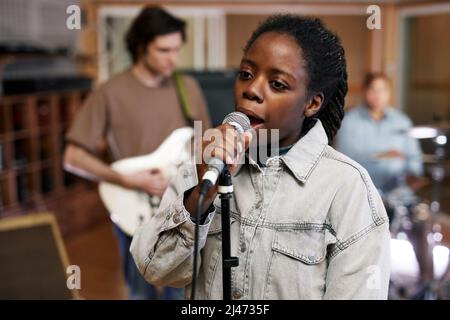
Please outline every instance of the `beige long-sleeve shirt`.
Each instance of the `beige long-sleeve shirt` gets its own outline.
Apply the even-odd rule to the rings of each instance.
[[[319,122],[284,155],[270,158],[262,168],[255,163],[242,165],[233,178],[234,194],[231,203],[231,254],[239,258],[239,266],[232,269],[232,289],[233,299],[387,299],[390,263],[390,238],[386,213],[382,201],[365,169],[329,146],[323,125]],[[175,286],[186,286],[189,294],[192,274],[194,235],[194,226],[183,204],[183,193],[197,184],[196,165],[187,164],[182,167],[163,198],[160,209],[149,222],[139,229],[133,239],[131,250],[139,270],[150,283]],[[217,196],[214,202],[215,209],[200,227],[200,264],[196,296],[200,299],[222,299],[221,226],[220,200]]]

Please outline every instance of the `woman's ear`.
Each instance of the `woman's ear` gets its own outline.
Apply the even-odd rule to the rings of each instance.
[[[307,117],[311,117],[318,113],[323,103],[324,99],[324,95],[320,92],[311,97],[306,106],[304,112],[304,116]]]

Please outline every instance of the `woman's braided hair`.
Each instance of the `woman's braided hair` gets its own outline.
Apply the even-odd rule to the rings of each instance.
[[[258,37],[267,32],[275,32],[291,36],[298,44],[302,49],[309,78],[307,89],[309,97],[321,92],[324,96],[324,100],[321,109],[314,117],[306,118],[303,124],[303,134],[310,130],[315,123],[315,119],[320,119],[328,137],[330,143],[341,125],[342,120],[344,116],[344,109],[345,97],[348,91],[347,80],[346,62],[344,50],[337,36],[326,28],[319,19],[313,18],[307,18],[295,15],[285,14],[280,15],[274,15],[270,17],[265,21],[255,30],[244,48],[244,52],[247,52]]]

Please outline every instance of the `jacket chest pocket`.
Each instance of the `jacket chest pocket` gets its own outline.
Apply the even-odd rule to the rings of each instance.
[[[265,299],[321,299],[325,288],[325,283],[327,264],[327,249],[328,245],[336,242],[336,238],[325,228],[294,230],[280,230],[276,231],[272,244],[270,261],[267,273],[267,278],[265,292]]]

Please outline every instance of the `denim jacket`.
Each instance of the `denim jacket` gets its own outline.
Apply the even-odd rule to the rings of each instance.
[[[233,178],[234,192],[231,202],[231,254],[239,258],[239,266],[232,269],[232,299],[387,299],[390,268],[390,239],[387,216],[381,199],[366,170],[328,145],[327,137],[321,122],[317,121],[314,127],[284,155],[269,158],[263,168],[254,162],[241,166]],[[187,286],[186,294],[190,293],[195,226],[183,204],[183,192],[198,184],[195,164],[184,164],[164,195],[160,208],[150,221],[139,228],[133,239],[130,250],[141,273],[151,284],[179,287]],[[196,297],[200,299],[222,299],[221,211],[220,200],[218,196],[214,202],[214,209],[200,228],[200,255]]]

